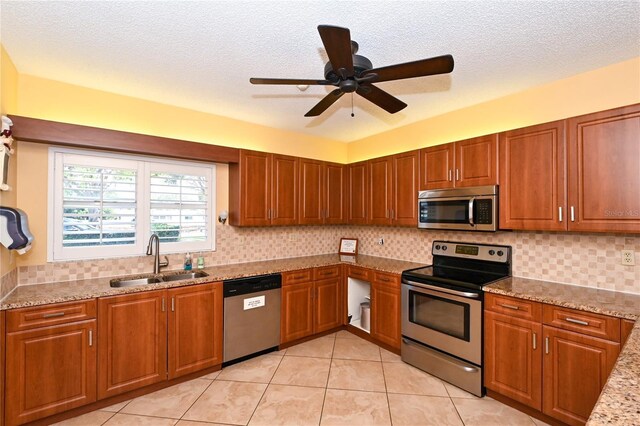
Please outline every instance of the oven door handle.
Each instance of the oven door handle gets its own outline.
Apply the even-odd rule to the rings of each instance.
[[[411,285],[427,289],[459,296],[467,298],[477,299],[481,296],[477,293],[469,292],[464,292],[450,289],[426,284],[408,280],[403,280],[402,283]]]
[[[475,197],[473,197],[469,199],[468,207],[469,211],[469,223],[471,226],[475,226],[474,220],[474,216],[473,211],[474,207]]]
[[[478,368],[462,364],[462,363],[455,362],[451,359],[449,357],[445,357],[441,355],[435,351],[430,351],[431,356],[437,357],[443,361],[448,363],[469,373],[474,373],[478,372]],[[409,340],[405,338],[401,338],[403,343],[409,346],[415,346],[421,349],[420,345]]]

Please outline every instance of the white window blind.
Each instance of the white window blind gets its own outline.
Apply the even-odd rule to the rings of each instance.
[[[161,253],[207,250],[214,249],[214,231],[211,219],[213,210],[215,165],[158,160],[142,157],[87,152],[50,147],[50,193],[49,260],[66,260],[135,255],[144,255],[147,242],[152,233],[157,233],[161,242]]]

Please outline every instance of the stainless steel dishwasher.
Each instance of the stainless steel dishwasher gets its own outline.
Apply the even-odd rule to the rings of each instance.
[[[224,307],[224,339],[223,366],[235,363],[263,353],[278,349],[280,338],[281,274],[271,274],[223,281]]]

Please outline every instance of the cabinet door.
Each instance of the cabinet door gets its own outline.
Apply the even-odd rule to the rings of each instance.
[[[376,224],[383,225],[391,223],[391,211],[392,205],[391,201],[392,195],[392,176],[393,160],[389,157],[374,159],[369,161],[369,206],[368,210],[369,214],[368,218],[370,224]]]
[[[260,152],[241,150],[239,164],[231,164],[229,169],[230,181],[230,224],[245,226],[265,226],[270,224],[271,180],[271,164],[269,154]]]
[[[4,366],[5,364],[5,311],[1,311],[0,314],[0,366]],[[4,399],[5,377],[4,378],[5,368],[0,367],[0,426],[4,425],[4,407],[5,397]]]
[[[485,375],[484,379],[486,387],[508,397],[538,410],[542,410],[542,328],[541,324],[488,311],[485,311],[484,336]]]
[[[340,277],[315,282],[315,310],[314,333],[318,333],[335,328],[341,325],[342,321],[341,312],[341,280]]]
[[[420,190],[453,188],[454,184],[454,178],[453,174],[454,164],[454,144],[452,143],[426,148],[420,150]]]
[[[566,212],[565,187],[565,120],[500,133],[499,139],[500,177],[500,228],[505,229],[540,230],[565,230],[568,216]]]
[[[6,422],[11,425],[25,423],[94,402],[96,398],[96,345],[92,335],[96,329],[96,319],[80,322],[46,327],[25,331],[7,334],[6,369]]]
[[[605,340],[558,329],[553,327],[543,326],[543,332],[545,340],[545,354],[543,358],[543,412],[548,415],[571,425],[583,425],[588,418],[614,365],[619,353],[620,344]]]
[[[99,325],[98,342],[98,398],[102,399],[162,381],[167,379],[167,334],[166,291],[160,290],[98,299],[98,321]]]
[[[348,203],[347,198],[347,166],[339,164],[330,164],[326,164],[325,179],[325,198],[324,210],[325,216],[325,223],[332,224],[346,224],[347,208]]]
[[[397,225],[417,226],[417,203],[418,189],[419,167],[419,151],[413,151],[393,156],[393,177],[392,181],[394,186],[393,195],[392,215],[393,223]]]
[[[281,290],[282,297],[281,314],[281,344],[305,337],[313,334],[313,308],[312,297],[314,289],[313,281],[283,286]]]
[[[277,225],[292,225],[298,223],[298,158],[274,154],[272,157],[272,198],[270,215],[272,224]]]
[[[349,191],[348,195],[349,201],[349,209],[348,220],[349,224],[367,224],[367,212],[368,190],[368,162],[349,164]]]
[[[400,320],[400,286],[398,282],[389,283],[374,279],[371,286],[371,333],[372,337],[399,350],[401,341]]]
[[[323,180],[325,168],[323,162],[305,159],[300,159],[299,181],[300,185],[299,204],[299,224],[322,224],[324,221],[323,199],[324,189],[324,180]]]
[[[217,365],[222,364],[223,325],[223,304],[222,283],[210,283],[206,284],[177,288],[168,290],[168,298],[170,305],[170,310],[168,328],[168,350],[169,380],[177,377]]]
[[[497,162],[497,147],[498,135],[494,134],[461,141],[455,143],[455,187],[465,187],[489,185],[494,185],[498,183]]]
[[[640,233],[640,104],[568,119],[568,144],[569,208],[574,210],[572,216],[570,212],[569,230],[607,232],[629,232]]]

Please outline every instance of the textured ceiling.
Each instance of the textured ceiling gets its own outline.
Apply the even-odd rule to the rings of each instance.
[[[19,72],[285,129],[346,142],[617,62],[640,56],[640,1],[626,1],[223,1],[120,2],[116,1],[1,1],[1,39]],[[320,117],[306,118],[302,116],[331,89],[316,85],[301,93],[295,86],[252,86],[249,77],[321,78],[327,57],[316,28],[320,23],[348,27],[360,47],[358,53],[369,58],[376,67],[452,53],[456,64],[452,74],[378,84],[410,106],[393,116],[354,95],[355,118],[351,118],[351,96],[344,96]]]

